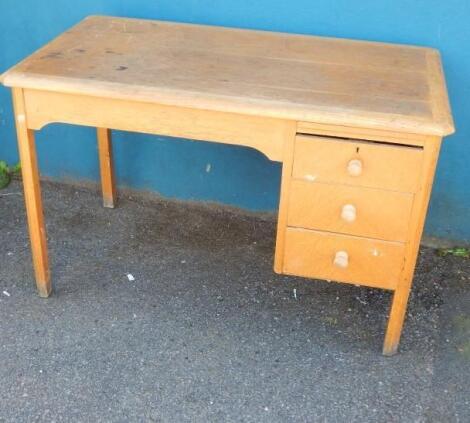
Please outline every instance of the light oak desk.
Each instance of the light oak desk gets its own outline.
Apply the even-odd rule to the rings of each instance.
[[[152,21],[93,16],[86,19],[1,76],[3,84],[12,88],[34,267],[39,294],[45,298],[52,293],[34,138],[34,132],[53,121],[97,127],[104,206],[113,207],[116,200],[113,172],[110,128],[248,146],[283,164],[274,270],[279,273],[331,280],[386,289],[394,292],[383,352],[389,356],[396,352],[402,328],[441,140],[454,130],[438,51],[432,49],[365,42]]]

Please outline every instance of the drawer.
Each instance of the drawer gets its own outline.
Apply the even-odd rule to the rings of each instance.
[[[386,240],[401,241],[407,241],[408,226],[413,202],[413,194],[336,184],[312,183],[294,179],[291,183],[288,211],[288,226],[322,230]]]
[[[394,290],[396,288],[404,263],[405,244],[397,242],[384,241],[337,234],[294,228],[287,228],[284,248],[283,273],[319,279],[323,279]]]
[[[384,189],[412,193],[416,192],[419,181],[423,152],[420,147],[402,146],[365,141],[328,138],[303,135],[296,136],[293,177],[309,181],[336,183]]]

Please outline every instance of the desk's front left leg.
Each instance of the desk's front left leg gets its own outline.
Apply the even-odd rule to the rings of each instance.
[[[52,290],[50,279],[46,238],[46,231],[44,221],[38,170],[34,134],[34,131],[27,128],[27,119],[25,107],[23,90],[20,88],[13,88],[13,98],[19,151],[21,163],[24,192],[28,222],[33,261],[38,292],[41,297],[48,297]]]

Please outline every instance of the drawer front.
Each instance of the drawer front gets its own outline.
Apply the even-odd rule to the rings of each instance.
[[[294,228],[286,228],[286,234],[283,267],[283,273],[319,279],[323,279],[395,290],[404,264],[405,245],[397,242],[382,241],[345,235],[341,235]]]
[[[423,154],[422,148],[399,146],[362,141],[346,140],[338,140],[313,136],[298,135],[296,139],[293,172],[293,177],[309,181],[336,183],[368,187],[412,193],[416,192],[418,185]]]
[[[414,196],[408,193],[334,184],[312,183],[294,179],[291,183],[288,211],[288,226],[322,230],[393,241],[406,241],[407,237],[409,221]]]

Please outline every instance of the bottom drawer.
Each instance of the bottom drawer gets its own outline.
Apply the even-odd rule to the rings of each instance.
[[[397,285],[404,263],[405,244],[398,242],[384,241],[296,228],[287,228],[286,233],[283,266],[283,273],[299,276],[357,284],[394,290]]]

